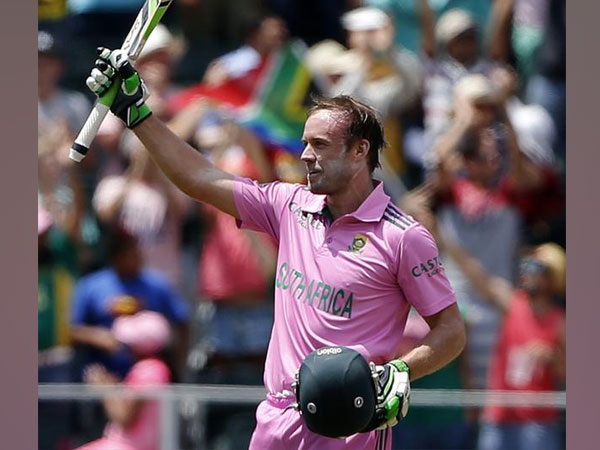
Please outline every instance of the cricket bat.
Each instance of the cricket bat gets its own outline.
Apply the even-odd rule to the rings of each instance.
[[[162,17],[173,0],[146,0],[142,7],[120,49],[126,51],[130,60],[135,61],[140,53],[149,36],[159,22]],[[109,110],[110,106],[103,103],[101,98],[96,103],[71,148],[69,155],[70,159],[79,162],[85,157],[94,138],[105,117]]]

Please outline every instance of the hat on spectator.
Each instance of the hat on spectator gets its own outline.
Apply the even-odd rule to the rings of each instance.
[[[309,48],[304,57],[304,63],[309,70],[313,73],[325,75],[335,75],[347,73],[357,70],[361,67],[362,59],[356,50],[349,50],[337,42],[332,40],[324,40]]]
[[[38,206],[38,235],[40,235],[47,231],[54,223],[53,219],[51,215],[47,210],[40,206]]]
[[[454,95],[455,99],[461,97],[466,99],[474,103],[497,103],[500,99],[496,88],[488,77],[482,74],[468,74],[459,79],[454,88]]]
[[[159,23],[150,35],[138,57],[139,60],[157,51],[162,50],[173,51],[175,41],[172,35],[166,26]]]
[[[49,32],[44,30],[38,30],[38,54],[48,56],[61,57],[61,47],[56,37]]]
[[[521,105],[513,110],[509,111],[511,122],[515,130],[520,149],[532,162],[544,165],[553,165],[555,161],[553,150],[553,146],[556,136],[554,123],[550,115],[541,105]]]
[[[546,243],[538,246],[533,250],[533,257],[544,264],[550,271],[556,293],[560,295],[560,294],[564,293],[566,285],[566,255],[564,249],[556,243]]]
[[[463,33],[469,30],[476,29],[476,23],[472,16],[465,10],[456,8],[445,12],[437,21],[435,28],[435,39],[438,44],[444,46]]]
[[[363,31],[377,29],[391,23],[390,18],[384,11],[378,8],[370,7],[361,7],[352,10],[342,15],[341,20],[342,25],[346,30],[353,31]]]
[[[136,352],[140,354],[147,355],[155,354],[165,348],[170,338],[170,326],[166,318],[162,315],[153,311],[142,311],[132,315],[119,316],[114,322],[112,327],[112,331],[116,339],[120,342],[130,347]]]

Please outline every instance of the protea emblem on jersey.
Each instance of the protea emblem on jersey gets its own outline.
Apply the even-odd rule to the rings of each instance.
[[[359,233],[355,235],[351,246],[348,247],[348,250],[353,253],[358,255],[362,254],[363,251],[369,239],[367,236]]]

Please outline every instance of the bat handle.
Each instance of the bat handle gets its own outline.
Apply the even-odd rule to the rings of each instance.
[[[110,108],[100,102],[97,102],[88,117],[71,148],[69,154],[70,159],[79,162],[84,159],[95,136]]]

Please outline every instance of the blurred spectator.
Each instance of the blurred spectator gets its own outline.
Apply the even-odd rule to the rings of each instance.
[[[565,281],[565,253],[561,247],[552,243],[543,244],[535,248],[521,263],[519,284],[515,286],[503,279],[490,275],[476,260],[450,239],[444,239],[444,246],[452,254],[472,283],[486,299],[496,305],[504,314],[500,335],[494,351],[487,388],[498,390],[550,391],[564,388],[566,367],[565,352],[565,312],[558,304],[559,299],[564,295]],[[553,408],[527,407],[512,407],[488,405],[484,411],[478,449],[484,450],[518,450],[541,449],[555,450],[563,447],[559,441],[559,411]]]
[[[501,187],[509,178],[517,183],[526,183],[528,179],[520,169],[521,156],[508,121],[504,121],[511,140],[508,175],[502,176],[501,157],[493,130],[487,127],[493,122],[495,104],[482,90],[475,96],[457,96],[457,108],[454,122],[445,135],[441,137],[436,149],[439,159],[436,175],[438,202],[437,218],[441,229],[453,236],[494,275],[511,281],[520,241],[521,218],[517,209],[508,202],[506,193]],[[500,317],[498,311],[479,296],[452,260],[445,261],[447,275],[454,288],[464,313],[470,338],[467,350],[473,385],[477,388],[484,388],[489,354],[497,335]],[[475,84],[471,85],[473,95],[483,83],[479,87]],[[479,99],[480,104],[473,103],[473,99]]]
[[[111,330],[111,326],[117,317],[134,314],[143,310],[147,310],[159,312],[175,323],[175,344],[173,349],[177,355],[176,369],[182,369],[187,349],[187,333],[188,305],[160,273],[143,268],[143,258],[140,246],[134,236],[120,230],[113,230],[108,239],[109,266],[82,278],[77,283],[72,302],[71,329],[71,339],[85,353],[81,356],[85,363],[99,363],[122,378],[133,366],[133,354],[118,342]]]
[[[208,352],[206,366],[196,374],[196,381],[206,383],[249,384],[261,385],[266,351],[268,346],[273,320],[272,288],[276,264],[276,246],[271,238],[261,233],[238,229],[235,220],[225,213],[207,205],[202,208],[205,233],[198,268],[199,293],[202,299],[212,302],[212,315],[207,319],[205,336]],[[272,170],[259,141],[248,131],[209,112],[202,120],[195,137],[195,144],[221,169],[239,176],[248,176],[263,182],[272,181]],[[238,449],[248,445],[255,422],[254,415],[255,407],[242,406],[210,405],[207,412],[207,439],[209,447]],[[234,436],[229,431],[232,427],[240,427]]]
[[[214,60],[210,63],[204,74],[202,82],[184,90],[178,95],[173,98],[169,105],[171,111],[178,111],[187,106],[190,102],[199,98],[209,98],[234,107],[243,106],[250,101],[267,67],[270,56],[287,40],[287,29],[280,17],[267,15],[258,17],[253,16],[247,19],[245,30],[245,43],[241,47]]]
[[[69,343],[68,328],[70,295],[74,280],[67,263],[56,253],[48,239],[53,226],[53,219],[49,212],[38,206],[38,383],[67,383],[73,381],[71,364],[73,356]],[[69,432],[71,403],[67,402],[38,402],[38,448],[55,449],[61,440],[64,444]]]
[[[64,69],[63,54],[64,50],[57,37],[46,31],[38,31],[38,123],[43,126],[52,126],[64,120],[67,124],[70,133],[75,134],[83,124],[91,108],[91,104],[82,93],[62,89],[59,85]]]
[[[460,9],[454,9],[444,13],[438,20],[435,26],[435,39],[437,48],[434,59],[427,62],[427,73],[425,77],[424,111],[425,141],[425,160],[429,156],[428,152],[451,122],[451,112],[453,108],[453,97],[455,86],[461,78],[469,74],[489,74],[495,66],[491,62],[480,56],[480,31],[473,17],[464,10]]]
[[[168,384],[171,378],[169,368],[160,355],[163,349],[167,346],[170,336],[169,322],[161,314],[150,311],[143,311],[130,316],[122,316],[116,319],[112,327],[112,333],[117,342],[130,348],[136,361],[122,381],[123,385],[139,392],[152,387]],[[109,422],[105,429],[103,437],[79,448],[79,450],[160,450],[160,417],[159,404],[155,401],[131,398],[126,395],[116,397],[106,397],[103,402]],[[84,382],[94,385],[119,384],[121,380],[100,364],[93,364],[85,368]]]
[[[418,54],[422,53],[430,57],[435,53],[435,44],[432,36],[435,17],[439,17],[451,9],[460,8],[470,13],[481,30],[486,25],[491,8],[491,2],[478,0],[396,0],[364,0],[366,5],[380,8],[386,10],[393,18],[397,29],[396,42],[401,45]]]
[[[542,105],[551,115],[557,130],[557,139],[553,147],[559,158],[560,169],[564,170],[565,157],[566,101],[566,44],[565,21],[565,2],[561,0],[496,0],[493,8],[490,39],[490,54],[493,59],[500,62],[508,61],[514,55],[521,80],[521,92],[524,92],[527,102]]]
[[[380,114],[383,120],[388,145],[382,153],[382,170],[380,175],[386,186],[387,191],[396,199],[405,192],[404,186],[398,180],[398,175],[403,175],[405,171],[402,142],[403,136],[404,116],[414,111],[422,88],[422,67],[417,57],[409,51],[394,44],[393,40],[395,31],[390,18],[385,12],[376,8],[357,8],[341,16],[342,23],[348,34],[349,52],[330,40],[316,45],[307,53],[306,62],[312,72],[325,77],[329,85],[325,91],[326,95],[350,95],[374,107]]]
[[[254,20],[249,20],[246,30],[245,39],[245,44],[236,50],[217,59],[210,64],[204,76],[204,82],[213,87],[221,85],[230,80],[244,78],[251,72],[258,70],[265,62],[268,57],[284,43],[287,38],[287,27],[281,18],[274,16],[265,16]]]

